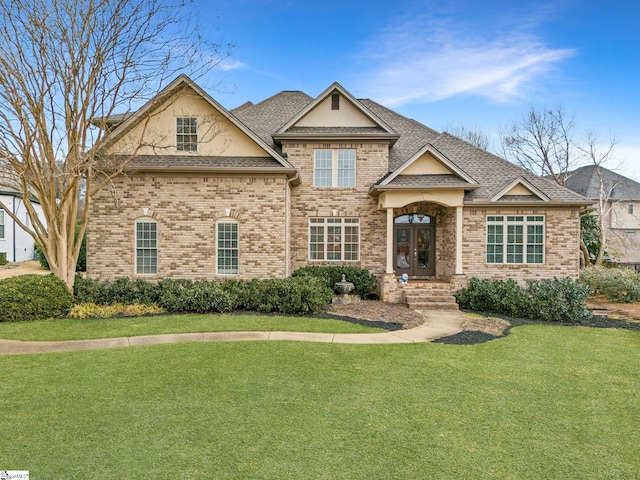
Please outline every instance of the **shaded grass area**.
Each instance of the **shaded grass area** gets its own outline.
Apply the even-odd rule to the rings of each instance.
[[[58,319],[28,322],[0,323],[0,338],[15,340],[76,340],[161,334],[166,333],[187,333],[237,331],[286,331],[340,333],[377,333],[383,330],[336,319],[259,315],[225,314],[193,315],[171,315],[100,319]]]
[[[482,344],[461,346],[437,344],[388,345],[350,345],[280,342],[181,344],[0,358],[1,462],[15,469],[27,469],[36,478],[114,479],[126,476],[133,478],[163,478],[169,472],[182,478],[249,479],[458,479],[637,478],[640,467],[640,387],[640,332],[531,325],[514,328],[508,337]]]

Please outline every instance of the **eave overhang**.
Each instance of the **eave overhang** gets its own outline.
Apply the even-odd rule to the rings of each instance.
[[[400,136],[399,134],[378,133],[364,134],[352,134],[302,133],[286,133],[279,133],[272,136],[276,144],[281,144],[283,140],[304,140],[315,141],[322,140],[340,142],[342,143],[352,141],[369,141],[388,142],[391,147],[396,143]]]

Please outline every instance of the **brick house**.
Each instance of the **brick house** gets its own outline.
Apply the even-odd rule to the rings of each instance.
[[[89,277],[112,279],[118,277],[216,279],[281,278],[306,265],[351,265],[368,269],[378,276],[381,299],[396,302],[404,300],[396,278],[406,272],[412,281],[427,280],[457,287],[472,277],[531,279],[579,275],[579,211],[590,203],[585,198],[446,133],[440,133],[368,99],[357,99],[336,82],[315,98],[298,91],[284,91],[253,105],[250,101],[229,112],[183,74],[132,116],[111,118],[109,140],[102,152],[107,159],[133,156],[124,173],[116,177],[109,188],[101,190],[92,202],[87,237],[87,269]]]

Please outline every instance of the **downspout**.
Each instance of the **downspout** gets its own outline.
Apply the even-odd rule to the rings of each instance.
[[[296,169],[296,173],[294,177],[287,180],[285,196],[286,200],[285,223],[285,277],[290,277],[290,228],[291,206],[291,192],[293,188],[291,184],[299,179],[299,174]]]

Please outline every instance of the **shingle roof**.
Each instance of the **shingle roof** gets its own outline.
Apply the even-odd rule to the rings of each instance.
[[[440,174],[436,175],[399,175],[392,180],[388,185],[393,186],[420,187],[444,187],[453,188],[451,187],[463,188],[468,187],[473,188],[477,187],[470,184],[456,175],[450,174]]]
[[[611,200],[640,200],[640,183],[607,169],[592,165],[583,167],[567,173],[565,183],[566,187],[590,199],[599,199],[600,179],[598,175],[598,167],[601,170],[603,183],[606,191]]]
[[[187,167],[198,168],[282,168],[281,164],[271,157],[243,157],[221,156],[178,155],[177,155],[138,155],[127,165],[127,169],[164,168],[176,167],[183,168]]]

